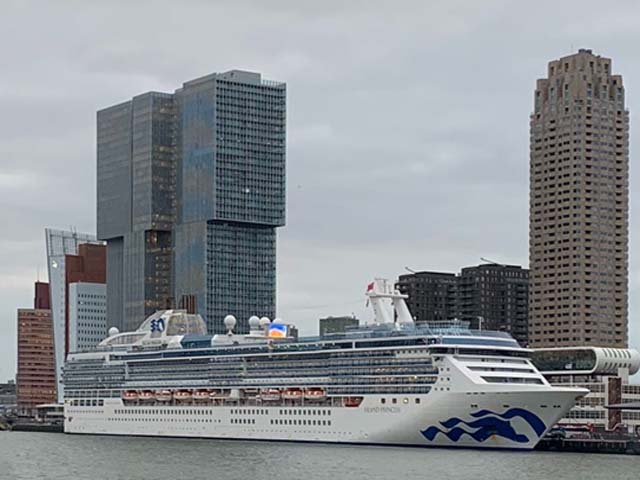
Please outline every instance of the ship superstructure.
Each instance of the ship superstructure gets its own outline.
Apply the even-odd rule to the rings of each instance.
[[[529,352],[504,332],[472,331],[460,322],[436,325],[415,324],[402,296],[386,280],[375,280],[366,291],[375,313],[375,321],[370,325],[325,338],[295,338],[292,327],[278,320],[251,318],[249,335],[234,335],[235,318],[228,316],[225,320],[228,334],[207,335],[202,317],[173,310],[158,312],[146,320],[136,332],[114,332],[93,351],[69,354],[64,373],[65,407],[65,432],[110,434],[328,442],[422,446],[455,446],[530,449],[588,391],[580,389],[551,387],[530,362]]]

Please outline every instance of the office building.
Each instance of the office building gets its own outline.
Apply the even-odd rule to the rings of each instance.
[[[529,334],[531,347],[585,346],[627,347],[628,221],[629,114],[625,106],[625,93],[621,75],[614,75],[611,60],[581,49],[578,53],[549,62],[547,77],[537,81],[534,98],[534,109],[530,121],[530,317]]]
[[[476,266],[463,268],[458,278],[457,313],[459,319],[469,322],[471,326],[490,330],[505,331],[515,338],[521,345],[528,345],[528,309],[529,271],[518,266],[487,263]]]
[[[69,304],[68,314],[69,320],[69,337],[68,352],[74,352],[88,350],[93,348],[107,337],[108,328],[106,306],[106,284],[102,283],[75,282],[69,284],[68,300]]]
[[[323,337],[327,335],[344,333],[349,328],[354,328],[359,326],[359,320],[354,316],[340,316],[334,317],[331,316],[319,319],[319,336]]]
[[[107,242],[107,313],[109,325],[124,330],[134,330],[150,314],[171,305],[172,293],[171,258],[175,205],[176,108],[173,95],[151,92],[134,97],[128,101],[97,112],[97,237]]]
[[[65,313],[66,317],[65,328],[65,356],[71,351],[90,348],[106,337],[107,330],[106,317],[106,245],[82,244],[78,246],[78,255],[65,255],[65,292],[66,304]]]
[[[424,271],[400,275],[395,287],[402,293],[408,295],[407,304],[412,315],[417,322],[432,322],[450,320],[457,317],[457,300],[458,278],[454,273]]]
[[[67,339],[67,302],[66,297],[67,291],[66,268],[65,263],[67,255],[78,255],[79,245],[88,243],[100,245],[104,242],[98,242],[94,235],[72,231],[64,231],[47,228],[45,231],[49,286],[48,286],[55,344],[55,359],[56,385],[60,385],[61,371],[65,358]],[[58,401],[62,401],[62,388],[58,392]]]
[[[237,316],[237,333],[248,332],[248,318],[253,315],[275,317],[276,228],[285,224],[286,85],[282,83],[265,80],[257,73],[234,70],[225,73],[213,74],[187,82],[173,94],[150,92],[98,112],[98,237],[107,241],[107,319],[124,319],[120,327],[126,330],[136,328],[146,316],[157,310],[178,304],[197,311],[204,317],[211,332],[224,332],[223,318],[229,313]]]
[[[17,404],[20,412],[29,415],[33,414],[37,405],[56,401],[56,386],[53,324],[49,301],[49,293],[46,283],[37,282],[35,288],[34,308],[24,309],[17,309],[17,367],[16,386]]]

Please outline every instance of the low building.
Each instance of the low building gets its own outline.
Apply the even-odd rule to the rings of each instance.
[[[0,383],[0,415],[6,412],[16,409],[17,405],[16,390],[16,385],[14,381],[10,381],[6,383]]]
[[[617,408],[609,409],[608,406],[640,401],[640,384],[629,384],[629,377],[640,371],[640,353],[633,349],[626,349],[591,347],[569,347],[559,348],[534,349],[532,357],[533,363],[551,384],[561,386],[574,386],[588,389],[590,393],[579,401],[573,409],[564,418],[559,421],[559,425],[587,426],[607,430],[622,428],[626,430],[640,432],[640,410]]]
[[[17,329],[18,333],[17,344],[17,368],[16,385],[17,403],[20,413],[27,415],[34,415],[36,405],[56,402],[56,386],[53,325],[51,311],[49,307],[49,295],[48,288],[43,288],[43,283],[37,282],[36,287],[36,292],[33,309],[17,309]]]
[[[343,333],[349,328],[359,327],[359,320],[354,316],[340,316],[334,317],[331,316],[319,319],[319,334],[321,338],[327,335]]]

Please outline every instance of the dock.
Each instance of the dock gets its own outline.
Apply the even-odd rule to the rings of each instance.
[[[549,438],[543,438],[536,447],[536,450],[543,451],[568,452],[611,454],[623,454],[640,455],[640,438],[601,439],[593,438],[578,439],[576,438],[567,439]]]

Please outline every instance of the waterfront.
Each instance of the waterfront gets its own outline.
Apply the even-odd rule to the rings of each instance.
[[[89,436],[78,436],[47,433],[0,432],[0,479],[23,480],[77,480],[218,479],[225,480],[270,478],[316,480],[363,479],[370,480],[400,478],[405,480],[432,478],[457,480],[489,478],[493,480],[592,479],[609,478],[619,480],[638,479],[638,461],[636,456],[538,452],[527,452],[344,446],[330,445],[159,438]]]

